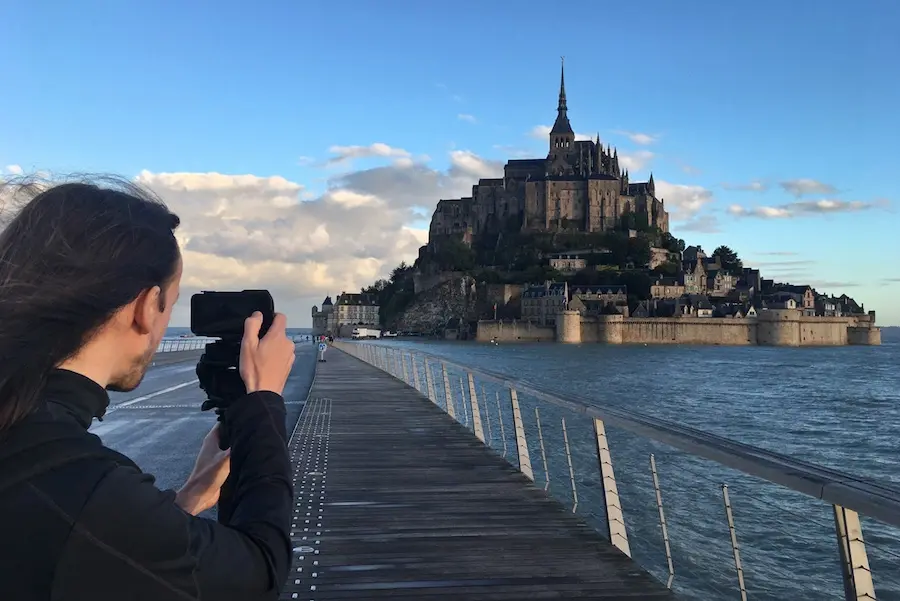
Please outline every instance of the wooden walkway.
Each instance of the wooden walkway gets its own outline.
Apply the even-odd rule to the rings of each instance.
[[[307,600],[404,598],[410,600],[673,599],[667,589],[578,518],[560,505],[414,389],[355,358],[332,347],[320,365],[309,399],[290,447],[295,468],[294,563],[282,598]]]

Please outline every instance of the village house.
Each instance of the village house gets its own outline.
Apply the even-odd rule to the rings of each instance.
[[[663,277],[658,279],[651,285],[650,290],[651,298],[658,299],[672,299],[679,298],[684,295],[686,291],[683,283],[679,282],[679,278]]]
[[[685,293],[690,294],[700,294],[706,292],[707,280],[707,275],[702,260],[698,261],[686,261],[683,268],[682,277]]]
[[[563,274],[573,274],[583,269],[587,266],[587,262],[585,258],[574,253],[558,253],[549,255],[549,266]]]
[[[821,295],[816,298],[815,305],[815,312],[817,316],[830,317],[839,317],[843,314],[841,313],[839,301],[833,298]]]
[[[700,246],[688,246],[682,253],[682,260],[687,263],[702,262],[707,256]]]
[[[706,295],[694,294],[688,294],[680,300],[681,315],[697,317],[712,317],[714,308],[709,299]]]
[[[331,297],[327,296],[323,302],[321,310],[317,306],[312,307],[313,334],[320,335],[347,336],[354,326],[367,326],[378,327],[380,321],[379,306],[374,295],[357,293],[343,293],[338,296],[337,303],[333,303]]]
[[[627,288],[623,285],[569,286],[567,282],[559,283],[547,281],[542,285],[525,286],[521,299],[521,319],[541,325],[555,325],[556,314],[564,308],[570,308],[586,314],[590,311],[598,311],[610,304],[621,314],[628,315],[627,298]]]
[[[736,282],[736,278],[723,269],[719,268],[707,268],[706,291],[710,296],[721,297],[725,297],[734,289]]]

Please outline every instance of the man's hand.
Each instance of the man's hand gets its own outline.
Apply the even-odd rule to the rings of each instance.
[[[295,345],[286,335],[286,316],[277,312],[271,325],[263,338],[258,338],[264,317],[260,312],[256,312],[245,320],[244,333],[240,351],[239,372],[248,392],[269,391],[281,395],[291,370],[295,357]]]
[[[176,493],[176,504],[192,515],[196,515],[216,505],[218,501],[221,488],[230,473],[230,449],[223,451],[219,449],[219,425],[218,421],[204,439],[193,470],[184,486]]]

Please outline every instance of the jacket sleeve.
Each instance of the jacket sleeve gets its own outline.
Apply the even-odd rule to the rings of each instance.
[[[276,599],[284,584],[291,563],[290,514],[293,499],[286,437],[284,401],[278,394],[260,391],[240,399],[230,408],[232,490],[228,503],[228,515],[220,516],[220,523],[190,515],[175,505],[175,492],[156,489],[153,477],[120,465],[107,474],[96,488],[75,524],[56,570],[54,588],[63,598],[178,599],[228,600],[235,599]]]

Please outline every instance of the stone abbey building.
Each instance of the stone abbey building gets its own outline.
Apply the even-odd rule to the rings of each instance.
[[[629,212],[646,216],[648,223],[665,232],[669,230],[668,216],[662,200],[656,197],[652,174],[648,182],[630,182],[628,172],[620,168],[617,150],[603,147],[599,140],[577,140],[568,118],[563,68],[561,75],[557,117],[549,135],[549,151],[546,158],[511,160],[505,165],[503,178],[481,180],[473,187],[471,197],[439,201],[431,221],[429,239],[431,246],[449,238],[461,238],[470,244],[474,237],[506,231],[536,232],[565,230],[591,232],[613,229],[623,215]]]

